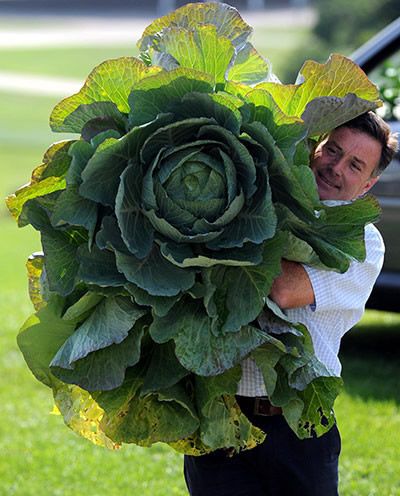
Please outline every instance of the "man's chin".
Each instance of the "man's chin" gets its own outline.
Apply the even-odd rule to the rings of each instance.
[[[339,188],[336,187],[329,184],[319,177],[317,177],[316,180],[317,184],[317,188],[320,199],[321,200],[339,200],[340,192]]]
[[[326,200],[338,200],[339,193],[337,189],[334,190],[330,188],[324,188],[318,187],[318,191],[319,197],[321,201]]]

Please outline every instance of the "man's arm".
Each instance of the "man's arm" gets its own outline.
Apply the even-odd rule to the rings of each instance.
[[[315,297],[313,288],[311,282],[307,273],[303,266],[299,263],[282,259],[281,263],[282,269],[282,274],[274,280],[269,296],[281,309],[291,309],[300,307],[315,303]]]

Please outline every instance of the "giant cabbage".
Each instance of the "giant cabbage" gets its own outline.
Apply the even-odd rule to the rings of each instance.
[[[30,224],[40,232],[43,252],[32,255],[28,262],[31,298],[36,311],[21,328],[17,341],[33,374],[53,390],[56,408],[70,427],[79,434],[112,449],[126,442],[146,446],[161,441],[184,453],[201,454],[220,448],[239,449],[252,448],[265,437],[241,412],[235,398],[243,358],[252,357],[261,370],[273,405],[281,406],[288,424],[300,438],[322,435],[333,423],[332,407],[342,381],[316,359],[308,329],[291,321],[266,297],[285,257],[327,270],[346,271],[351,261],[365,258],[364,225],[377,220],[380,213],[376,199],[369,195],[348,204],[321,204],[309,162],[310,149],[322,134],[356,116],[379,106],[378,91],[356,65],[342,56],[333,54],[324,65],[306,61],[295,84],[283,86],[248,40],[252,30],[233,7],[214,2],[186,5],[150,24],[139,42],[140,56],[107,60],[92,70],[80,92],[58,103],[49,118],[52,131],[77,133],[77,139],[54,143],[45,154],[43,163],[33,171],[31,182],[6,199],[8,207],[20,227]]]

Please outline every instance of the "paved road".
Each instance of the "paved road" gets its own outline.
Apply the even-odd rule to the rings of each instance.
[[[146,26],[150,24],[153,18],[132,15],[128,18],[77,16],[28,16],[20,14],[14,15],[0,16],[0,61],[2,50],[34,48],[78,46],[103,46],[130,43],[135,44],[140,38]],[[82,80],[54,77],[43,77],[29,74],[1,71],[0,63],[0,90],[36,94],[45,94],[59,96],[63,96],[74,93],[82,86]],[[303,25],[308,26],[312,25],[316,19],[315,10],[304,8],[300,9],[288,8],[257,11],[246,11],[241,13],[246,22],[256,29],[261,26],[286,27]]]

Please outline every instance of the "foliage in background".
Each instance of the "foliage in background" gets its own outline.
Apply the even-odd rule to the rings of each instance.
[[[398,0],[356,0],[352,1],[344,0],[314,0],[313,7],[318,11],[318,20],[312,31],[310,38],[293,51],[292,55],[288,59],[286,70],[283,74],[282,78],[284,82],[294,82],[296,75],[296,68],[305,58],[323,62],[331,52],[348,55],[399,16],[399,7]]]
[[[379,115],[387,120],[400,120],[400,54],[396,54],[385,61],[370,74],[371,79],[379,88],[384,104],[379,110]]]

